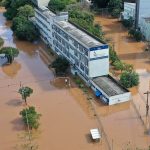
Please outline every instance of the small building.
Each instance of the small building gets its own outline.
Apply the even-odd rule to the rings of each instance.
[[[95,91],[95,95],[105,102],[106,104],[111,105],[124,102],[129,101],[131,98],[131,94],[127,89],[122,86],[115,80],[109,75],[104,75],[106,76],[102,76],[94,78],[91,80],[92,86],[91,86],[94,91]]]
[[[121,19],[129,19],[131,16],[134,20],[135,19],[136,5],[137,4],[133,3],[124,2],[124,10],[121,14]]]

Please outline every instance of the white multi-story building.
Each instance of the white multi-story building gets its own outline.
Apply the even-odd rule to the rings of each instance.
[[[71,24],[68,20],[68,13],[66,12],[62,12],[58,14],[55,14],[45,7],[39,7],[41,8],[35,10],[35,21],[38,28],[41,34],[41,37],[46,44],[50,46],[53,51],[59,55],[64,57],[70,62],[72,70],[72,72],[76,73],[87,83],[88,83],[97,94],[96,95],[101,97],[105,102],[109,104],[119,103],[124,101],[128,101],[130,98],[130,92],[126,90],[113,80],[108,76],[109,72],[109,46],[105,43],[98,40],[91,36],[85,31],[80,29],[75,25]],[[110,85],[112,87],[114,85],[118,87],[112,90],[117,99],[113,98],[113,102],[109,102],[111,101],[110,97],[112,96],[111,94],[107,94],[108,88]],[[104,86],[105,87],[101,89],[101,87],[97,85],[95,81],[99,81],[100,80],[107,80],[103,82]],[[122,97],[125,93],[127,95],[125,99],[121,98],[121,96],[118,100],[118,95],[122,95]],[[101,78],[105,76],[107,78]],[[108,84],[106,83],[109,82]]]
[[[147,17],[145,18],[150,17],[150,0],[137,0],[136,3],[136,22],[137,26],[139,26],[140,28],[142,18],[145,17],[143,18]]]

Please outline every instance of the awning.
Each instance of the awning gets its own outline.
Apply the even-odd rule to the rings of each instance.
[[[96,90],[95,93],[96,96],[98,97],[103,94],[98,90]]]

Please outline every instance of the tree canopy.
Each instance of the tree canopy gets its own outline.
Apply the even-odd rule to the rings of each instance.
[[[120,78],[120,82],[124,87],[129,88],[134,87],[132,86],[137,86],[139,83],[139,76],[135,71],[129,72],[130,71],[125,71],[121,74]]]
[[[22,98],[25,102],[27,105],[27,97],[31,97],[29,96],[34,92],[32,91],[34,90],[29,87],[21,87],[18,92],[22,97]]]
[[[31,0],[5,0],[4,5],[7,10],[4,14],[4,15],[8,20],[12,20],[17,14],[18,12],[18,8],[27,4],[32,5]]]
[[[0,54],[5,54],[7,56],[8,62],[9,63],[11,64],[13,62],[14,58],[18,56],[19,52],[19,50],[15,48],[11,47],[4,47],[0,49]]]
[[[20,16],[15,17],[13,20],[12,25],[12,29],[14,32],[17,38],[21,39],[19,40],[24,40],[31,41],[31,42],[38,39],[39,35],[39,33],[37,29],[31,21],[26,18],[26,16],[18,15]],[[27,15],[29,15],[28,13]]]
[[[32,6],[30,5],[25,5],[21,7],[18,9],[18,10],[17,16],[23,16],[27,18],[29,17],[33,17],[34,15],[34,10]]]
[[[67,5],[74,3],[76,3],[76,0],[50,0],[49,5],[48,5],[50,9],[54,10],[55,11],[60,11],[65,10]]]
[[[39,125],[39,120],[41,116],[41,114],[37,113],[35,109],[35,107],[31,106],[28,108],[26,108],[21,111],[20,114],[21,115],[26,126],[30,125],[29,126],[29,128],[32,129],[37,129],[38,128],[40,124]]]
[[[65,73],[67,70],[69,66],[69,62],[63,57],[60,57],[56,58],[56,60],[52,62],[51,67],[54,68],[55,68],[56,74],[61,73]]]
[[[19,53],[19,50],[15,48],[11,47],[5,47],[1,48],[0,52],[2,55],[2,53],[10,55],[14,57],[17,57]]]

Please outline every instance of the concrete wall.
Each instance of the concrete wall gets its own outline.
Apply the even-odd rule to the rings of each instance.
[[[144,19],[146,18],[141,18],[141,22],[140,26],[141,32],[142,32],[144,36],[147,41],[150,41],[150,21],[148,21],[148,22]],[[150,18],[148,19],[150,20]]]
[[[139,16],[138,14],[139,19],[138,17],[139,21],[138,23],[140,26],[142,19],[141,21],[142,17],[150,17],[150,0],[139,0],[139,7],[138,5],[139,9]]]
[[[89,57],[90,61],[89,62],[89,77],[91,78],[100,76],[109,74],[109,47],[106,45],[102,47],[91,48],[90,52],[89,53]]]
[[[129,92],[127,93],[126,93],[119,95],[113,96],[109,98],[109,105],[112,105],[120,103],[129,101],[130,99],[131,101],[131,93]]]

